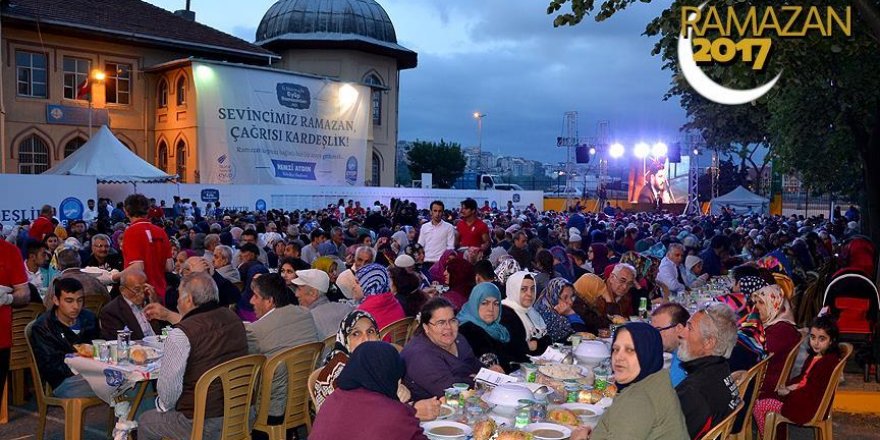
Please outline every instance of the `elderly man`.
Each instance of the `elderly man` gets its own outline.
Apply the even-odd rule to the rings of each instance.
[[[671,243],[665,257],[661,260],[656,280],[666,286],[671,294],[679,294],[685,292],[688,288],[683,273],[684,269],[683,264],[685,256],[685,250],[684,246],[678,243]]]
[[[112,283],[109,277],[102,279],[97,278],[81,271],[81,262],[79,253],[73,249],[63,249],[56,254],[56,264],[59,272],[55,280],[71,278],[76,279],[83,287],[83,292],[86,297],[94,295],[106,297],[109,302],[110,296],[103,282]],[[44,304],[47,309],[51,308],[53,304],[53,295],[47,294],[44,299]]]
[[[599,276],[592,274],[586,274],[582,276],[574,283],[575,293],[582,301],[596,310],[600,319],[597,326],[602,327],[608,326],[607,315],[631,316],[634,311],[631,297],[629,293],[635,281],[635,268],[628,264],[621,263],[614,266],[607,280],[602,280]]]
[[[737,318],[732,309],[724,303],[710,303],[698,311],[688,320],[686,329],[679,337],[680,345],[677,352],[687,376],[676,388],[691,439],[700,438],[732,412],[740,402],[737,385],[731,377],[727,361],[737,341]]]
[[[32,326],[31,343],[34,348],[34,356],[42,379],[47,381],[52,387],[54,396],[62,398],[88,397],[96,395],[88,383],[81,375],[75,375],[64,362],[65,355],[76,352],[74,344],[89,344],[100,335],[95,315],[84,307],[84,296],[82,284],[74,279],[67,278],[55,281],[52,295],[53,307],[35,320]]]
[[[168,334],[157,387],[156,409],[145,412],[139,418],[138,438],[149,440],[168,438],[180,439],[189,437],[192,429],[195,392],[195,386],[199,378],[208,370],[222,363],[247,354],[248,348],[246,332],[244,326],[234,312],[218,305],[218,291],[215,283],[207,273],[192,273],[181,280],[178,308],[183,316],[169,312],[158,304],[150,304],[147,311],[148,316],[168,317],[171,322],[177,321],[175,328]],[[205,410],[206,418],[204,424],[205,438],[217,439],[221,435],[223,415],[223,397],[222,386],[218,380],[209,388]]]
[[[251,288],[254,294],[251,298],[251,303],[258,318],[254,323],[245,324],[249,353],[263,354],[269,357],[285,349],[312,342],[320,341],[313,317],[308,310],[291,304],[289,292],[284,279],[279,274],[266,274],[253,279]],[[282,369],[277,372],[273,380],[269,413],[269,424],[282,424],[286,406],[287,386],[287,378],[286,369]]]
[[[686,326],[690,316],[689,312],[681,305],[676,303],[667,303],[658,307],[652,312],[651,323],[661,334],[664,352],[672,354],[672,358],[670,372],[673,388],[683,381],[686,375],[677,354],[680,343],[679,337],[686,331]]]
[[[316,269],[296,271],[296,277],[292,282],[297,286],[295,294],[300,305],[310,311],[322,340],[336,333],[340,323],[353,308],[350,304],[331,302],[326,298],[326,293],[329,288],[329,277],[326,272]]]
[[[120,271],[123,270],[123,261],[122,256],[111,249],[111,240],[106,234],[95,234],[91,240],[91,256],[85,262],[85,267],[97,267],[109,271],[116,270]]]
[[[355,273],[362,267],[375,261],[376,252],[374,248],[367,246],[359,246],[355,252],[355,259],[351,268],[341,271],[338,276],[336,283],[345,297],[359,302],[363,297],[355,297],[356,293],[354,287],[357,283],[357,279]]]
[[[185,276],[191,273],[200,272],[204,272],[209,274],[218,286],[219,298],[219,305],[226,306],[237,304],[241,296],[241,291],[235,285],[215,271],[211,263],[206,261],[203,257],[194,256],[186,259],[182,266],[181,275]]]
[[[232,261],[233,251],[231,247],[224,245],[217,245],[214,249],[212,262],[216,273],[218,273],[223,277],[235,285],[240,289],[242,288],[241,276],[236,267],[231,264]]]
[[[210,233],[205,236],[204,241],[204,254],[203,258],[208,262],[212,262],[215,248],[220,244],[220,237],[218,233]]]
[[[117,332],[127,327],[132,332],[131,336],[133,340],[141,340],[146,336],[152,336],[158,334],[165,323],[149,320],[144,313],[144,308],[150,299],[155,293],[152,286],[148,284],[146,275],[142,270],[131,268],[123,272],[120,279],[120,295],[105,305],[100,311],[101,337],[107,340],[116,340]]]

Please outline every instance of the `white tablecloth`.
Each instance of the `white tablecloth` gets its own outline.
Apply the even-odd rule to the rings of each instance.
[[[96,359],[73,355],[65,358],[65,362],[74,373],[81,374],[87,381],[98,397],[113,406],[117,397],[134,387],[136,383],[147,380],[155,379],[158,375],[161,360],[144,365],[127,364],[119,365],[101,362]]]

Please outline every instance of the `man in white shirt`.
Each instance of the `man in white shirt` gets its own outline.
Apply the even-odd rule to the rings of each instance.
[[[670,294],[678,294],[687,290],[682,274],[683,270],[682,264],[684,260],[685,254],[684,246],[678,243],[670,244],[666,255],[661,262],[656,280],[666,286],[669,290]]]
[[[90,225],[96,221],[98,216],[98,213],[95,207],[95,202],[92,198],[87,201],[87,208],[83,214],[83,220]]]
[[[430,204],[431,221],[426,223],[421,226],[418,242],[424,248],[425,254],[425,264],[431,265],[439,260],[443,253],[447,250],[454,249],[455,243],[455,228],[449,223],[442,220],[445,208],[443,202],[436,200]]]

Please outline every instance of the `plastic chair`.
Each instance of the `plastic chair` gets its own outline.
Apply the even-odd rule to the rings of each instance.
[[[48,406],[58,406],[63,409],[65,421],[64,426],[64,440],[79,440],[82,436],[84,411],[88,408],[100,405],[105,405],[104,401],[96,397],[82,398],[60,398],[52,396],[51,387],[43,384],[38,367],[31,370],[34,375],[34,384],[39,417],[36,439],[43,440]],[[34,365],[37,365],[31,341],[33,321],[24,328],[27,351]],[[108,429],[108,438],[110,433]]]
[[[315,414],[317,414],[319,407],[316,400],[315,388],[315,384],[319,375],[323,368],[318,368],[311,373],[308,377],[307,382],[307,389],[311,403],[314,409]]]
[[[806,333],[799,342],[787,355],[786,360],[776,385],[774,389],[778,389],[780,387],[785,386],[789,378],[796,359],[801,347],[802,347],[809,337]]]
[[[406,340],[407,344],[410,341],[415,334],[416,330],[418,329],[421,324],[418,320],[414,319],[413,320],[409,327],[407,331]]]
[[[786,298],[787,299],[791,300],[795,292],[795,286],[791,278],[784,274],[776,273],[772,273],[777,285],[781,288]]]
[[[743,402],[741,402],[733,412],[726,417],[717,425],[700,438],[700,440],[720,440],[727,439],[732,428],[736,417],[743,407]]]
[[[206,413],[207,396],[212,383],[219,379],[222,385],[224,404],[221,437],[225,440],[251,440],[251,435],[249,425],[249,418],[254,388],[260,371],[265,361],[265,356],[256,354],[239,357],[220,364],[203,373],[196,384],[193,417],[193,427],[190,440],[199,440],[203,439]]]
[[[772,354],[763,360],[746,372],[738,385],[739,393],[743,403],[744,418],[739,432],[735,433],[731,432],[728,438],[732,440],[752,440],[752,420],[753,416],[752,412],[765,376],[770,358],[774,355]],[[753,390],[748,401],[745,400],[749,389]],[[735,428],[735,422],[731,427]]]
[[[408,339],[407,336],[410,325],[414,320],[412,317],[406,317],[389,324],[379,331],[379,339],[402,346],[405,345]]]
[[[808,427],[816,429],[816,440],[832,440],[832,422],[831,405],[835,392],[839,385],[840,379],[847,361],[853,352],[853,344],[845,343],[840,344],[841,359],[835,368],[826,387],[825,392],[814,416],[806,423],[798,426]],[[785,423],[790,424],[795,424],[780,414],[775,412],[770,412],[766,415],[765,422],[765,428],[763,440],[775,440],[778,425]]]
[[[25,329],[28,324],[33,321],[42,313],[47,309],[41,304],[31,303],[21,308],[13,308],[12,323],[12,345],[10,356],[9,370],[12,374],[12,398],[11,400],[14,405],[20,405],[24,404],[25,398],[25,371],[30,371],[32,379],[37,376],[34,372],[35,366],[28,351],[25,334]],[[7,396],[9,393],[9,388],[7,385],[6,390]]]
[[[287,430],[305,424],[308,433],[312,423],[309,413],[310,392],[307,373],[311,372],[323,348],[323,344],[318,342],[296,346],[282,351],[267,360],[263,369],[258,409],[254,430],[267,433],[270,440],[285,440]],[[268,420],[273,380],[277,371],[282,368],[286,370],[287,382],[287,402],[284,414],[284,421],[278,425],[269,425]]]
[[[109,295],[85,295],[83,308],[87,309],[95,314],[96,317],[100,316],[100,312],[104,305],[105,305],[110,301]]]

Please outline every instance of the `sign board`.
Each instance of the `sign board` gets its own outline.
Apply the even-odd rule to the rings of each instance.
[[[89,115],[91,112],[91,125],[98,127],[102,125],[109,125],[109,117],[107,109],[98,109],[86,107],[81,107],[57,105],[46,105],[46,119],[48,124],[57,124],[83,126],[89,126]]]
[[[337,204],[340,199],[360,201],[362,206],[372,206],[376,200],[387,206],[392,198],[405,199],[415,203],[419,209],[428,209],[431,202],[439,199],[449,208],[457,208],[462,200],[469,197],[475,199],[481,207],[486,201],[502,210],[506,209],[508,201],[512,202],[515,209],[523,210],[533,203],[539,210],[543,210],[543,191],[496,191],[460,190],[381,187],[357,187],[339,186],[309,187],[266,185],[217,185],[195,184],[138,184],[137,191],[158,201],[165,200],[166,206],[170,206],[175,196],[196,201],[202,200],[202,195],[205,190],[209,190],[219,197],[219,201],[223,209],[247,211],[274,209],[289,210],[318,209]],[[132,192],[132,186],[124,184],[100,184],[98,191],[101,197],[107,197],[115,201],[122,200]]]
[[[200,62],[193,62],[193,75],[197,94],[199,151],[199,165],[201,181],[213,184],[318,185],[362,186],[367,178],[367,141],[371,110],[369,104],[370,90],[363,86],[268,69]]]
[[[0,200],[0,223],[7,227],[24,220],[31,221],[37,217],[42,206],[47,204],[56,208],[56,217],[63,222],[76,219],[81,219],[85,210],[89,199],[97,200],[97,185],[95,176],[33,175],[11,174],[0,174],[0,188],[4,188],[4,193]],[[129,193],[132,186],[128,185]]]

